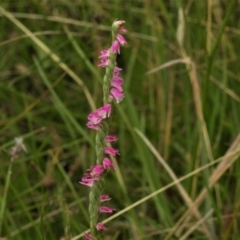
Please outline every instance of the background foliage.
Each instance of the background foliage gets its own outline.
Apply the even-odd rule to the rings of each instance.
[[[27,1],[4,0],[0,6],[0,137],[1,147],[0,192],[1,196],[0,227],[2,239],[79,239],[82,233],[88,229],[88,188],[77,184],[87,167],[95,162],[94,143],[94,132],[86,128],[87,116],[92,110],[102,105],[102,94],[101,83],[104,70],[96,68],[100,51],[111,44],[110,27],[115,18],[126,20],[128,45],[121,50],[118,62],[123,71],[125,98],[121,104],[115,106],[114,114],[111,124],[111,133],[119,136],[117,146],[121,154],[117,159],[117,171],[109,174],[105,191],[112,196],[111,205],[117,209],[118,216],[106,224],[108,231],[102,236],[106,239],[239,239],[240,233],[239,216],[240,202],[239,198],[240,176],[239,156],[240,152],[240,113],[239,22],[240,6],[238,0],[209,0],[197,1],[189,0],[153,1],[88,0],[64,1],[31,0]],[[29,152],[10,162],[9,152],[14,143],[14,137],[22,136]],[[196,199],[198,208],[190,207]],[[185,181],[176,182],[180,177],[185,177]],[[133,206],[138,201],[142,202]]]

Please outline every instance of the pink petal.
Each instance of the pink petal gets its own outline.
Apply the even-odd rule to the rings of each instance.
[[[122,87],[121,87],[123,84],[123,80],[120,78],[113,78],[111,82],[111,86],[117,89],[122,92]]]
[[[119,30],[119,32],[127,32],[127,31],[124,27],[120,27]]]
[[[100,208],[99,206],[99,212],[102,213],[113,213],[114,210],[115,212],[115,209],[105,206],[101,206]]]
[[[93,183],[96,183],[99,179],[98,177],[94,177],[90,174],[86,173],[88,174],[84,174],[84,175],[79,183],[83,185],[85,185],[91,187],[95,184]]]
[[[97,65],[100,67],[107,67],[109,62],[109,59],[107,58],[103,58],[102,60],[101,58],[101,63]]]
[[[100,196],[100,202],[105,202],[111,200],[111,199],[108,194],[104,194]]]
[[[118,41],[116,39],[112,44],[111,48],[110,48],[112,52],[120,54],[120,45]]]
[[[93,167],[91,167],[91,171],[90,175],[93,177],[99,177],[104,171],[104,167],[101,165],[97,165]]]
[[[119,71],[122,71],[122,69],[117,67],[114,67],[114,75],[118,76],[117,75],[121,72]]]
[[[121,34],[117,34],[116,39],[117,37],[118,42],[122,45],[125,45],[127,43],[125,39]]]
[[[101,53],[102,54],[98,57],[101,59],[102,58],[106,59],[109,58],[110,55],[109,50],[102,50]]]
[[[111,106],[110,104],[106,104],[102,107],[101,107],[95,111],[89,114],[88,116],[88,120],[87,127],[93,129],[98,130],[99,127],[103,119],[110,116],[111,112]]]
[[[95,165],[90,167],[88,170],[89,171],[101,171],[103,168],[103,166],[99,164],[100,165]]]
[[[124,97],[124,95],[120,90],[116,88],[112,88],[110,91],[111,95],[114,97],[117,102],[117,103],[121,102]]]
[[[117,136],[113,135],[107,135],[105,139],[106,142],[113,142],[117,141]]]
[[[88,127],[88,128],[98,130],[99,126],[99,125],[89,123],[85,125]]]
[[[84,235],[85,239],[89,240],[93,240],[92,236],[90,234],[86,233],[84,233]]]
[[[98,223],[96,226],[97,230],[107,230],[107,229],[104,225],[103,223]]]
[[[111,147],[106,147],[105,149],[105,153],[113,156],[116,156],[117,154],[120,155],[118,150],[115,149]]]
[[[115,168],[114,165],[110,159],[106,158],[104,158],[103,163],[104,170],[105,169],[110,170],[111,168],[114,169]]]
[[[115,74],[114,74],[112,78],[112,82],[113,80],[117,81],[121,81],[123,85],[124,82],[122,78]]]
[[[86,172],[82,178],[82,181],[92,179],[92,178],[91,174],[87,173]]]
[[[88,119],[91,124],[97,124],[101,123],[101,122],[103,118],[97,113],[99,112],[94,112],[88,115]]]
[[[104,106],[98,109],[98,113],[100,117],[101,116],[103,118],[109,117],[111,113],[111,105],[109,104],[105,104]]]
[[[93,187],[94,183],[94,181],[85,182],[81,182],[81,180],[79,183],[86,186],[91,187]]]

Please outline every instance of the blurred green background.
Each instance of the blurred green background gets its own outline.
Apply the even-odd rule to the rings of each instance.
[[[128,0],[97,0],[53,1],[41,0],[2,0],[0,4],[0,161],[0,239],[30,240],[35,239],[79,239],[89,226],[88,207],[88,188],[78,183],[88,167],[95,163],[94,141],[96,132],[86,128],[87,115],[94,109],[102,105],[102,80],[105,70],[98,68],[100,51],[109,47],[111,43],[111,24],[116,19],[125,20],[127,45],[121,49],[121,53],[117,58],[118,66],[123,69],[125,99],[119,104],[115,105],[109,133],[118,135],[119,141],[113,146],[119,149],[121,155],[117,159],[117,170],[107,175],[105,192],[111,195],[110,206],[117,209],[118,216],[105,224],[108,230],[101,235],[101,239],[199,239],[240,239],[240,179],[240,166],[239,162],[240,148],[240,106],[239,28],[240,0],[168,0]],[[21,136],[28,151],[11,160],[10,150],[14,145],[14,138]],[[109,216],[100,216],[102,221]],[[182,176],[184,181],[176,182]],[[138,201],[142,202],[133,206]]]

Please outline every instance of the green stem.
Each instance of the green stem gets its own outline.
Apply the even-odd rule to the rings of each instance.
[[[7,196],[10,183],[12,171],[13,160],[12,158],[9,164],[9,168],[8,169],[6,182],[4,190],[2,200],[1,198],[0,219],[0,236],[1,236],[3,220],[4,219],[4,215],[6,207]]]
[[[208,92],[209,78],[211,73],[214,57],[219,44],[223,33],[228,21],[230,16],[232,12],[233,7],[236,0],[231,0],[229,4],[228,2],[228,7],[226,13],[226,14],[221,27],[219,33],[215,42],[208,58],[207,65],[207,69],[205,79],[205,88],[203,92],[205,93],[204,96],[204,102],[207,101]]]
[[[107,69],[106,67],[106,72],[103,81],[103,100],[104,104],[110,103],[109,102],[109,93],[111,85],[111,81],[113,76],[113,73],[116,62],[116,53],[110,52],[109,63]]]

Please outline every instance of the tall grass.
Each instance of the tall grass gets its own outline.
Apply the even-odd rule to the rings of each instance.
[[[102,99],[101,81],[104,71],[97,69],[99,51],[109,46],[110,24],[117,18],[126,20],[128,45],[117,59],[119,66],[123,68],[125,100],[116,109],[110,128],[120,137],[117,146],[121,153],[117,163],[116,175],[110,173],[105,192],[112,196],[112,204],[117,210],[116,214],[106,220],[107,231],[103,239],[225,239],[239,240],[240,178],[240,113],[239,22],[238,18],[240,5],[239,0],[179,1],[103,1],[31,1],[1,1],[0,6],[0,101],[0,187],[0,238],[25,240],[32,239],[79,239],[89,226],[88,205],[88,189],[78,183],[86,168],[95,163],[94,133],[86,128],[86,116],[99,106],[94,105]],[[14,137],[22,136],[28,150],[12,162],[9,151],[14,145]]]

